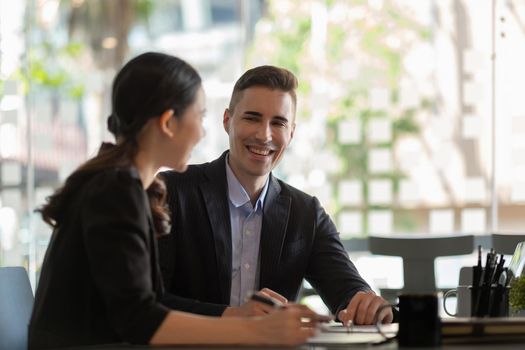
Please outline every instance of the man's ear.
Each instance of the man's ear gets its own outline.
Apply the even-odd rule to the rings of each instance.
[[[229,134],[229,125],[231,121],[232,116],[230,110],[227,108],[226,108],[223,115],[223,126],[225,131]]]
[[[174,110],[170,109],[162,113],[160,117],[159,118],[159,123],[162,134],[163,133],[169,136],[169,137],[173,137],[174,133],[173,132],[173,127],[178,125],[176,123],[178,122],[176,118],[172,118],[174,114]]]
[[[290,144],[294,136],[295,129],[296,127],[296,123],[294,122],[291,126],[291,130],[290,139],[288,143],[288,145]]]

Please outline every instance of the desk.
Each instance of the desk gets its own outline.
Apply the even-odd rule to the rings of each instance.
[[[294,348],[286,347],[255,347],[233,346],[225,347],[227,346],[215,347],[211,346],[203,347],[199,346],[161,347],[157,346],[153,347],[142,346],[118,345],[113,345],[86,347],[67,348],[71,350],[149,350],[157,349],[168,350],[216,350],[220,349],[249,350],[327,350],[340,350],[346,348],[350,349],[363,350],[363,349],[392,350],[400,349],[395,341],[393,342],[377,346],[365,345],[339,346],[310,346],[306,345]],[[512,350],[523,350],[525,344],[503,344],[499,345],[495,344],[474,344],[470,345],[446,345],[436,348],[427,348],[425,349],[461,350],[487,350],[491,349]],[[426,348],[408,348],[413,350]],[[59,349],[64,350],[64,348]]]
[[[398,347],[396,339],[379,345],[367,344],[339,344],[335,345],[333,339],[326,338],[332,336],[336,337],[345,336],[352,337],[353,334],[346,334],[339,325],[338,329],[333,330],[321,333],[323,338],[327,339],[329,343],[307,344],[301,346],[293,347],[263,346],[160,346],[136,346],[123,344],[103,345],[84,347],[80,347],[66,348],[72,350],[149,350],[153,349],[172,350],[214,350],[223,349],[246,350],[318,350],[367,349],[387,350],[406,349]],[[479,344],[455,345],[446,344],[439,347],[429,348],[409,348],[412,349],[432,349],[455,350],[478,350],[499,349],[508,350],[521,349],[525,348],[525,343],[503,344]],[[376,334],[380,340],[382,338],[372,330],[373,326],[358,326],[354,329],[355,335]],[[389,336],[397,332],[397,325],[394,324],[390,325],[383,325],[382,330]],[[326,328],[330,330],[331,326]]]

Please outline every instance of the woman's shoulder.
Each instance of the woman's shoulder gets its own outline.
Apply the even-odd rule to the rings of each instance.
[[[128,193],[135,192],[143,192],[142,183],[138,172],[136,168],[131,166],[129,167],[116,167],[104,169],[99,171],[91,177],[91,178],[85,185],[84,189],[88,195],[96,196],[102,194],[107,195],[112,194],[114,195],[120,192]]]

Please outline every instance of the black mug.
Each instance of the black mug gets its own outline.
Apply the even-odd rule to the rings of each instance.
[[[399,322],[398,343],[400,347],[432,347],[441,345],[441,337],[440,320],[438,312],[438,298],[436,294],[404,294],[399,296]]]

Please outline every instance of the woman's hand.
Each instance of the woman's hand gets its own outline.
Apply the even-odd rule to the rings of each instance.
[[[288,304],[263,317],[257,318],[253,321],[254,330],[256,337],[256,344],[296,346],[303,343],[309,338],[315,335],[318,321],[325,318],[317,314],[306,306],[297,304]]]
[[[259,316],[263,316],[270,313],[270,312],[275,311],[273,307],[269,305],[252,300],[249,300],[240,306],[236,307],[230,307],[226,308],[222,316],[225,317],[240,317]],[[261,295],[274,300],[281,304],[287,304],[287,299],[283,296],[276,292],[268,288],[264,288],[259,291],[255,294]]]

